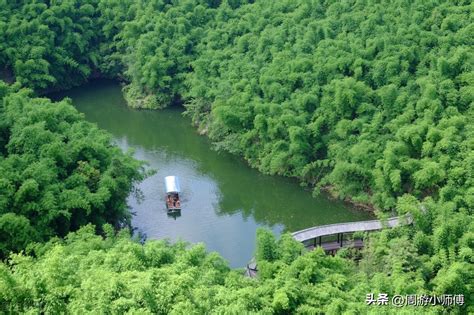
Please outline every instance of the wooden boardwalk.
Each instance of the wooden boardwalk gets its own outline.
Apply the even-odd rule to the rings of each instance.
[[[353,222],[334,224],[319,226],[302,230],[292,233],[295,240],[303,242],[320,237],[339,234],[348,233],[380,230],[385,227],[391,228],[401,224],[411,224],[412,220],[411,216],[405,216],[403,217],[393,217],[386,220],[376,220]]]
[[[309,228],[292,233],[293,238],[298,241],[303,243],[308,250],[312,250],[318,247],[322,247],[325,252],[334,256],[340,248],[349,247],[359,249],[364,248],[364,243],[362,239],[345,239],[344,237],[355,232],[367,232],[380,230],[384,228],[392,228],[401,225],[406,225],[410,224],[414,221],[410,215],[394,217],[383,220],[375,220],[352,222],[326,225]],[[245,275],[252,278],[256,277],[258,272],[255,257],[246,267]]]

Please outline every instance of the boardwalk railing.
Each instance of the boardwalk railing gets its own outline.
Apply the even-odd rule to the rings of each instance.
[[[292,233],[293,238],[298,241],[302,242],[320,237],[325,236],[362,231],[371,231],[380,230],[385,227],[391,228],[401,224],[403,225],[410,224],[414,221],[411,216],[407,215],[408,216],[394,217],[384,220],[375,220],[343,223],[318,226],[302,230]]]

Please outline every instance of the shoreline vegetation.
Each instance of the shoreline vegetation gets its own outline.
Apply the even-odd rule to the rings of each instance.
[[[463,295],[463,305],[432,305],[423,309],[429,313],[474,313],[474,219],[474,66],[473,5],[468,1],[395,1],[388,3],[371,0],[338,1],[190,0],[165,1],[93,0],[89,1],[14,3],[0,1],[0,69],[13,69],[1,77],[15,79],[13,84],[0,83],[0,312],[76,313],[80,312],[201,314],[254,312],[284,314],[289,313],[414,313],[414,307],[376,306],[365,303],[365,295]],[[298,178],[304,186],[314,186],[314,194],[325,189],[357,204],[373,204],[381,216],[388,211],[396,211],[398,215],[411,214],[414,224],[366,235],[364,251],[342,250],[334,258],[318,250],[302,254],[302,246],[286,234],[277,241],[269,231],[258,229],[256,257],[260,272],[258,281],[246,279],[215,253],[207,253],[202,245],[169,244],[164,241],[148,241],[143,245],[130,238],[128,230],[114,230],[127,217],[126,200],[134,181],[144,178],[143,165],[110,144],[109,135],[87,123],[68,101],[56,102],[37,97],[41,92],[68,88],[82,84],[98,73],[129,82],[124,93],[135,107],[157,109],[182,101],[193,124],[213,142],[216,149],[242,156],[250,166],[264,173]]]
[[[361,211],[367,211],[376,214],[377,210],[373,204],[354,201],[349,195],[342,200],[346,203]],[[324,191],[328,194],[331,199],[336,200],[340,200],[340,196],[337,192],[333,190],[333,187],[329,186],[324,186],[326,187],[321,187],[321,190]]]

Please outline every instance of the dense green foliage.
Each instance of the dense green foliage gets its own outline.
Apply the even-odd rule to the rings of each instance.
[[[189,70],[191,61],[196,58],[195,45],[205,33],[203,27],[210,21],[215,13],[214,10],[208,10],[204,1],[187,1],[180,5],[175,6],[151,2],[136,9],[135,18],[125,25],[123,32],[121,44],[124,47],[134,47],[126,52],[123,58],[126,69],[125,74],[133,83],[125,88],[125,95],[130,105],[134,107],[156,108],[168,106],[172,101],[178,101],[180,96],[185,93],[184,76]]]
[[[201,54],[193,64],[194,71],[189,75],[188,110],[193,117],[205,117],[202,121],[196,120],[222,148],[241,154],[254,166],[267,173],[295,176],[307,183],[333,186],[341,196],[350,196],[360,202],[370,202],[384,209],[394,208],[397,197],[407,192],[419,197],[430,194],[446,183],[451,162],[439,159],[451,153],[451,160],[459,150],[446,151],[449,144],[436,145],[456,138],[457,145],[468,138],[467,123],[472,116],[472,73],[474,65],[472,27],[471,6],[419,2],[411,3],[396,1],[388,5],[374,1],[333,2],[313,1],[278,1],[272,4],[262,1],[233,11],[223,8],[228,14],[215,20],[215,24],[199,45]]]
[[[178,285],[174,294],[181,297],[175,312],[219,310],[221,304],[228,311],[321,312],[366,311],[361,301],[367,292],[453,294],[465,293],[466,303],[472,307],[474,247],[474,51],[473,5],[468,1],[390,1],[363,0],[335,1],[313,0],[243,1],[165,0],[147,1],[94,0],[90,1],[38,1],[27,4],[0,2],[0,68],[7,78],[38,91],[80,84],[95,72],[127,80],[124,91],[132,107],[157,108],[183,101],[193,122],[215,142],[216,148],[238,154],[264,173],[297,177],[303,184],[372,207],[382,216],[389,212],[412,213],[414,226],[372,234],[357,269],[342,257],[330,258],[317,251],[298,257],[295,245],[284,237],[277,245],[270,235],[260,231],[257,256],[261,270],[259,281],[253,282],[238,278],[214,256],[207,257],[200,248],[187,252],[182,245],[170,246],[163,243],[148,243],[143,247],[123,238],[101,240],[82,231],[63,244],[46,245],[37,258],[13,256],[12,263],[3,267],[1,283],[8,288],[1,297],[9,308],[19,296],[23,307],[73,311],[85,297],[77,290],[87,288],[92,296],[103,287],[91,280],[93,267],[105,274],[112,268],[117,279],[148,279],[140,289],[132,281],[112,282],[102,302],[110,310],[159,310],[139,299],[166,293],[154,291],[156,282],[168,287],[175,280],[163,279],[147,250],[155,247],[173,257],[166,266],[178,275],[182,258],[199,253],[195,267],[183,267],[184,283],[199,271],[206,275],[214,262],[220,266],[213,276],[197,278],[196,291],[187,291]],[[31,241],[69,232],[88,222],[101,226],[104,222],[117,223],[125,213],[124,199],[133,180],[139,178],[136,163],[110,146],[108,137],[90,126],[67,104],[31,98],[26,91],[14,92],[2,84],[0,94],[4,99],[0,109],[0,251],[19,250]],[[44,291],[33,288],[45,285],[37,275],[63,256],[85,266],[64,273]],[[118,253],[142,256],[142,263],[117,271],[104,258]],[[88,247],[77,235],[94,239],[96,244]],[[34,304],[43,295],[53,300]],[[163,302],[166,310],[175,307]]]
[[[23,1],[0,1],[0,33],[2,40],[0,44],[0,69],[5,68],[12,72],[17,81],[35,90],[42,90],[48,88],[67,88],[84,82],[98,65],[100,61],[99,47],[98,43],[101,39],[100,30],[95,22],[97,14],[96,8],[98,1],[54,1],[52,5],[47,1],[36,1],[23,3]]]
[[[285,235],[276,243],[271,232],[259,231],[261,237],[266,234],[258,245],[273,247],[272,261],[260,260],[261,274],[259,281],[241,276],[241,271],[231,271],[219,255],[206,253],[204,246],[198,244],[188,249],[183,242],[171,245],[164,241],[149,241],[144,245],[131,241],[126,231],[116,236],[110,227],[105,227],[108,235],[105,239],[95,235],[93,226],[86,226],[76,233],[70,234],[63,240],[55,240],[36,248],[37,258],[23,255],[12,255],[7,264],[0,265],[0,308],[1,312],[88,313],[95,314],[99,313],[182,314],[200,314],[217,313],[241,314],[251,312],[276,313],[339,313],[347,311],[354,313],[367,313],[371,308],[360,302],[370,290],[378,286],[385,291],[392,287],[402,293],[420,289],[420,281],[407,285],[405,277],[393,277],[396,281],[393,285],[384,279],[369,283],[362,274],[355,274],[355,264],[340,257],[327,256],[319,249],[303,256],[299,255],[302,245],[293,240],[290,235]],[[413,309],[403,311],[385,306],[377,308],[378,313],[399,311],[398,313],[413,314]],[[443,309],[427,306],[424,310],[439,311]],[[400,263],[405,263],[404,257],[398,257]]]
[[[391,274],[399,263],[393,253],[398,245],[409,250],[410,263],[398,270],[396,279],[404,279],[402,283],[424,283],[424,291],[445,292],[455,288],[440,278],[458,276],[464,284],[463,289],[472,288],[472,278],[462,275],[461,270],[472,270],[473,255],[474,161],[474,97],[473,6],[467,1],[395,1],[388,3],[376,1],[257,1],[250,4],[221,3],[215,13],[193,51],[193,59],[184,80],[185,90],[178,90],[194,123],[214,141],[217,148],[241,155],[253,166],[266,173],[297,177],[306,185],[315,186],[315,193],[325,188],[340,197],[381,210],[412,214],[415,218],[414,228],[376,234],[366,253],[366,268],[368,277],[381,278],[381,274]],[[140,58],[124,59],[127,69],[136,69],[136,63],[144,64],[156,57],[154,49],[141,52]],[[130,89],[147,86],[152,80],[145,75],[138,78],[130,76]],[[153,36],[151,30],[137,27],[143,39]],[[161,86],[153,92],[160,96]],[[127,25],[122,33],[127,38]],[[183,0],[177,7],[187,5]],[[142,49],[139,42],[133,47]]]
[[[54,235],[64,236],[70,231],[76,230],[81,226],[91,222],[101,227],[106,222],[119,226],[125,224],[130,215],[125,201],[132,188],[133,181],[138,180],[142,177],[140,163],[111,145],[111,140],[108,135],[83,119],[82,115],[75,110],[68,101],[53,103],[49,99],[32,98],[29,90],[12,91],[0,82],[0,89],[5,96],[0,95],[1,102],[0,146],[0,257],[4,257],[10,250],[21,251],[29,242],[45,240]]]

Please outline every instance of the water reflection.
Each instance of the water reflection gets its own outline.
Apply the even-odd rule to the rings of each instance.
[[[169,109],[161,111],[142,111],[132,110],[126,107],[119,86],[114,82],[100,81],[55,96],[59,98],[65,95],[71,97],[78,110],[84,113],[88,120],[97,123],[100,127],[109,131],[118,145],[125,150],[133,147],[137,158],[148,161],[152,167],[158,170],[156,174],[139,184],[145,198],[141,203],[131,196],[129,202],[136,215],[131,222],[150,238],[168,237],[172,239],[180,238],[193,242],[205,242],[208,248],[219,252],[230,261],[232,266],[243,266],[253,253],[255,238],[255,229],[259,226],[268,226],[278,235],[284,230],[293,231],[317,225],[348,221],[369,219],[369,214],[350,209],[340,202],[329,201],[325,198],[312,198],[310,193],[302,190],[295,181],[286,178],[265,176],[250,168],[241,160],[231,155],[212,151],[208,139],[198,135],[187,119],[182,117],[180,109]],[[164,185],[163,178],[168,175],[176,175],[180,177],[182,189],[182,216],[175,218],[167,216],[164,201]]]

